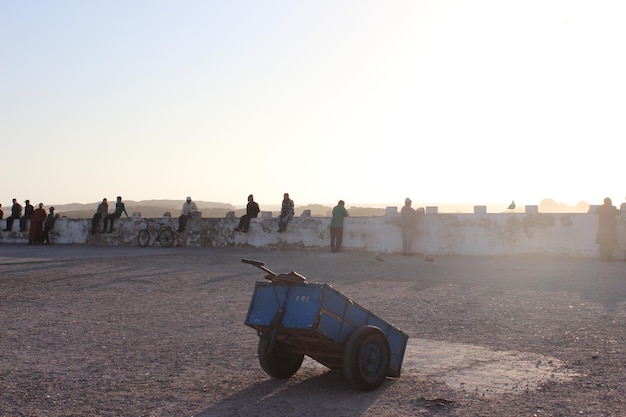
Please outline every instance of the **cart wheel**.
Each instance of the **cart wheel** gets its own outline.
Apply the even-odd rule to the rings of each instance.
[[[258,347],[258,356],[261,367],[267,374],[275,378],[281,379],[288,378],[296,373],[300,367],[303,361],[304,355],[292,353],[288,351],[288,346],[276,341],[272,352],[269,351],[270,339],[267,337],[260,337]]]
[[[368,391],[375,389],[385,380],[389,372],[390,360],[391,353],[388,341],[384,333],[377,327],[368,325],[358,328],[351,334],[346,342],[343,359],[343,372],[350,383],[359,390]]]

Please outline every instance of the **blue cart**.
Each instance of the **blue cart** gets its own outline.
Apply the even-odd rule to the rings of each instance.
[[[288,378],[298,371],[306,355],[333,370],[340,370],[355,388],[365,391],[376,389],[388,377],[400,377],[408,335],[348,298],[327,284],[319,283],[307,283],[306,278],[293,271],[287,274],[277,274],[266,268],[262,262],[242,258],[243,263],[251,264],[265,271],[267,281],[256,282],[245,324],[257,330],[259,335],[258,354],[260,365],[267,374],[276,378]]]

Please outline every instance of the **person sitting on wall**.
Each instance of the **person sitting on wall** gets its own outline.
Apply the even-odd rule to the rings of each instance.
[[[122,201],[122,197],[117,195],[117,200],[115,210],[112,214],[107,215],[104,219],[104,230],[108,229],[106,224],[110,222],[110,227],[108,233],[112,233],[113,229],[113,224],[115,219],[120,218],[123,213],[128,217],[129,217],[127,212],[125,208],[125,204]]]
[[[31,205],[29,200],[25,200],[24,214],[20,219],[20,232],[22,232],[26,231],[27,227],[31,217],[33,214],[34,210],[35,210],[33,205]]]
[[[249,231],[250,218],[255,218],[259,215],[260,209],[258,203],[254,202],[253,194],[248,195],[248,202],[246,208],[246,214],[241,216],[239,226],[234,230],[238,232],[240,231],[246,233]]]
[[[278,218],[278,224],[279,228],[278,232],[281,233],[285,231],[287,226],[289,222],[294,216],[295,206],[293,200],[290,199],[288,193],[284,193],[284,196],[281,207],[281,213]]]
[[[198,212],[198,209],[196,203],[192,201],[191,197],[188,196],[185,203],[183,203],[181,214],[179,217],[179,227],[177,231],[178,233],[182,233],[186,226],[188,220],[193,214]]]
[[[92,226],[91,233],[96,234],[99,229],[99,224],[100,220],[104,220],[108,215],[108,203],[107,198],[103,198],[102,202],[98,206],[95,214],[92,219]]]
[[[21,218],[22,212],[22,207],[17,201],[14,197],[12,200],[13,204],[11,210],[11,216],[7,217],[6,222],[6,227],[3,231],[12,231],[12,227],[14,220],[17,220]]]

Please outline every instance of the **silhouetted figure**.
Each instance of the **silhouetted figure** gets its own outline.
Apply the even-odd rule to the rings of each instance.
[[[516,206],[515,202],[513,200],[509,206],[508,205],[508,210],[515,210]]]
[[[12,227],[14,220],[17,220],[21,218],[22,212],[22,207],[17,201],[14,197],[12,200],[13,204],[11,210],[11,216],[7,217],[6,222],[6,227],[3,231],[12,231]]]
[[[603,261],[610,261],[611,259],[614,247],[617,243],[617,217],[619,214],[619,210],[614,206],[613,206],[610,198],[604,198],[604,204],[597,209],[598,219],[598,230],[596,239],[596,243],[599,244],[600,258]]]
[[[28,245],[34,244],[43,243],[43,225],[47,215],[46,214],[43,203],[39,203],[38,208],[33,210],[33,212],[30,218],[30,225]]]
[[[20,219],[20,232],[24,232],[28,228],[28,224],[32,215],[34,211],[34,206],[31,205],[29,200],[25,200],[24,214]]]
[[[105,219],[108,215],[108,203],[107,198],[103,198],[102,202],[97,206],[97,210],[92,219],[92,226],[91,233],[96,234],[99,230],[99,225],[100,221]],[[105,231],[107,230],[102,230]]]
[[[415,232],[416,225],[417,213],[411,206],[412,202],[410,198],[405,198],[405,204],[402,208],[400,214],[400,225],[401,229],[402,241],[403,255],[411,255],[412,245]]]
[[[56,219],[56,216],[54,212],[55,208],[54,207],[50,207],[49,209],[49,213],[44,223],[43,238],[44,243],[48,244],[50,243],[49,234],[53,227]]]
[[[248,196],[248,202],[246,208],[246,214],[242,215],[238,227],[234,230],[238,232],[240,231],[246,233],[249,231],[250,218],[255,218],[259,215],[260,209],[258,203],[254,202],[254,198],[252,194]]]
[[[339,200],[338,204],[333,208],[332,212],[332,216],[330,224],[330,232],[331,248],[331,252],[337,252],[341,251],[342,242],[343,236],[343,228],[344,218],[349,216],[348,212],[345,208],[345,203],[343,200]]]
[[[108,229],[107,228],[107,224],[110,224],[109,228],[108,233],[112,233],[114,220],[120,218],[123,213],[129,218],[127,211],[126,213],[125,205],[122,201],[122,197],[117,195],[117,200],[115,210],[112,214],[106,216],[104,220],[104,230]]]

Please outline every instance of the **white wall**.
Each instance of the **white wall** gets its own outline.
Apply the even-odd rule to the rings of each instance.
[[[597,257],[598,250],[595,241],[598,217],[594,214],[527,214],[511,213],[489,214],[427,214],[419,217],[414,246],[414,252],[432,255],[468,255],[472,256],[511,255],[545,255]],[[232,230],[238,225],[238,219],[229,218],[219,219],[199,218],[189,220],[187,231],[177,235],[176,246],[193,246],[216,247],[231,246],[320,248],[329,246],[329,218],[307,217],[296,217],[292,222],[285,233],[277,233],[276,218],[259,218],[251,220],[250,233],[236,233]],[[400,230],[397,225],[398,215],[393,214],[382,217],[369,217],[347,218],[344,225],[344,248],[388,253],[401,252]],[[91,220],[58,219],[51,235],[52,242],[59,244],[81,244],[136,245],[137,232],[144,227],[144,220],[137,217],[116,220],[114,233],[91,235]],[[27,233],[1,231],[0,242],[27,243]],[[620,250],[626,248],[624,226],[623,218],[620,222]],[[177,219],[157,219],[176,229],[178,225]],[[1,221],[1,229],[5,228],[5,220]],[[15,222],[13,227],[16,231],[20,226]]]

